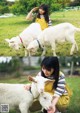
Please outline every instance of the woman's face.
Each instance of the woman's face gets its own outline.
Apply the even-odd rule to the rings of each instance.
[[[54,71],[54,69],[52,67],[51,70],[48,70],[43,67],[42,66],[42,70],[44,74],[46,77],[50,77],[51,75]]]
[[[42,9],[39,9],[39,13],[42,15],[46,12]]]

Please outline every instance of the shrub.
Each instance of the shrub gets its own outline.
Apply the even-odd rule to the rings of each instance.
[[[9,13],[10,12],[8,6],[4,6],[0,5],[0,14]]]
[[[52,3],[51,10],[53,11],[57,11],[61,9],[62,8],[61,4],[55,3],[53,5]]]
[[[10,9],[12,13],[17,15],[20,14],[25,14],[25,9],[23,5],[18,4],[14,4],[11,8],[10,6]]]

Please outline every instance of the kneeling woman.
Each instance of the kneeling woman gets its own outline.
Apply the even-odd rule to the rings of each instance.
[[[54,80],[55,80],[55,81],[52,86],[53,87],[47,87],[51,89],[52,88],[53,97],[52,101],[52,105],[49,110],[45,110],[44,108],[43,112],[46,113],[56,113],[57,111],[61,112],[65,111],[65,109],[69,106],[70,98],[70,97],[72,93],[68,86],[66,84],[65,80],[65,76],[61,71],[60,73],[59,66],[59,62],[57,57],[46,57],[42,60],[41,67],[41,71],[39,72],[37,76],[42,76],[49,79]],[[45,90],[46,92],[50,90],[46,88],[46,84],[45,86]],[[26,88],[27,90],[28,86],[26,86]]]
[[[61,72],[59,70],[59,62],[57,57],[45,57],[42,62],[41,65],[41,72],[39,72],[37,76],[42,76],[46,78],[53,79],[51,80],[55,80],[54,84],[53,85],[53,95],[52,106],[48,111],[44,110],[44,113],[53,113],[57,112],[57,110],[61,112],[65,110],[68,106],[70,101],[70,97],[72,92],[71,92],[66,84],[65,79],[65,75]],[[48,90],[49,92],[49,89]]]

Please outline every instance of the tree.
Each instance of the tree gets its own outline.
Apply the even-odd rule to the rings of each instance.
[[[16,14],[26,14],[34,7],[38,7],[42,4],[46,4],[44,3],[48,4],[50,12],[55,11],[61,9],[61,8],[66,6],[66,4],[67,4],[71,1],[69,0],[18,0],[20,1],[16,1],[15,3],[11,8],[12,12]]]
[[[9,9],[8,4],[6,0],[0,0],[0,14],[8,13],[9,11]]]

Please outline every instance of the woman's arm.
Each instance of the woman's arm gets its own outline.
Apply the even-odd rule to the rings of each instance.
[[[26,17],[26,20],[33,20],[33,11],[34,13],[37,9],[38,11],[38,7],[33,8],[31,11],[30,11]]]
[[[58,82],[57,87],[54,93],[54,96],[59,96],[60,97],[65,91],[65,76],[62,72],[59,76],[59,78]]]
[[[50,109],[49,108],[48,113],[55,113],[57,111],[56,107],[57,101],[58,103],[59,98],[60,97],[57,96],[53,97],[52,101],[52,105]]]
[[[59,78],[56,90],[55,90],[52,101],[52,105],[49,111],[47,112],[50,113],[55,113],[56,109],[56,105],[60,97],[65,91],[65,78],[64,74],[61,74],[59,77]]]

